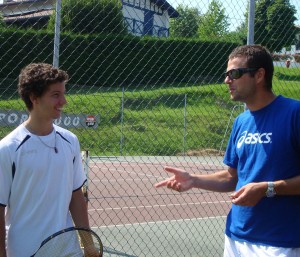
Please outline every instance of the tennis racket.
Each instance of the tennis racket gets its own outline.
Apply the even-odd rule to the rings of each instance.
[[[98,235],[93,231],[91,229],[74,227],[71,227],[57,232],[45,239],[41,244],[39,248],[31,257],[84,257],[103,257],[103,246],[101,241]]]

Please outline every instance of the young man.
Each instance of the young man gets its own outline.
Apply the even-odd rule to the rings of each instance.
[[[51,64],[39,63],[34,63],[25,67],[21,72],[19,78],[18,91],[29,112],[29,118],[3,139],[0,143],[0,256],[17,257],[27,257],[32,255],[38,248],[43,240],[54,233],[62,229],[73,226],[73,221],[76,226],[89,227],[88,215],[85,200],[81,188],[86,180],[83,170],[78,139],[74,134],[53,124],[53,120],[60,117],[63,107],[66,103],[65,92],[65,84],[68,79],[67,72],[54,68]]]
[[[300,256],[300,133],[300,102],[295,100],[275,95],[272,91],[272,79],[274,70],[272,58],[267,49],[258,45],[249,45],[239,47],[233,50],[229,57],[225,81],[229,88],[230,96],[233,101],[239,101],[245,103],[248,109],[237,117],[234,123],[224,159],[228,169],[207,175],[190,174],[186,171],[166,166],[165,171],[175,174],[174,176],[156,184],[156,187],[164,186],[181,192],[194,188],[198,188],[220,192],[231,192],[232,206],[227,218],[225,236],[224,257],[257,256],[261,257],[268,256]]]

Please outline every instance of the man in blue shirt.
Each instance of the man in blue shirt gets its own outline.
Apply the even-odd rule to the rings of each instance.
[[[259,45],[248,45],[238,47],[230,54],[224,81],[228,85],[231,99],[245,103],[247,107],[246,111],[237,117],[234,123],[224,159],[228,169],[211,174],[199,175],[189,173],[183,170],[171,167],[165,167],[166,171],[175,175],[156,184],[155,187],[166,186],[174,190],[182,192],[193,188],[197,188],[220,192],[231,192],[232,207],[228,215],[226,224],[225,237],[224,257],[245,256],[300,256],[300,138],[300,101],[275,95],[272,90],[272,81],[274,69],[271,55],[267,49]]]

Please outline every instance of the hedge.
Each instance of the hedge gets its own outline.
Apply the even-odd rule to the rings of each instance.
[[[73,84],[95,86],[108,86],[145,85],[154,83],[197,82],[207,79],[223,80],[223,74],[226,68],[227,58],[232,49],[238,45],[222,42],[203,42],[194,40],[172,39],[163,39],[147,37],[143,38],[131,36],[123,36],[71,35],[62,34],[60,49],[60,68],[67,70],[71,78],[69,83]],[[0,30],[1,60],[0,78],[5,79],[9,78],[13,79],[17,78],[21,68],[31,62],[44,62],[53,63],[53,33],[32,31],[10,30]]]

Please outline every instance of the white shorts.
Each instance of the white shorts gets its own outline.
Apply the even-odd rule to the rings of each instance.
[[[225,235],[225,238],[224,253],[223,257],[278,257],[299,257],[300,255],[300,248],[287,248],[268,246],[251,244],[251,243],[237,241],[233,240]]]

